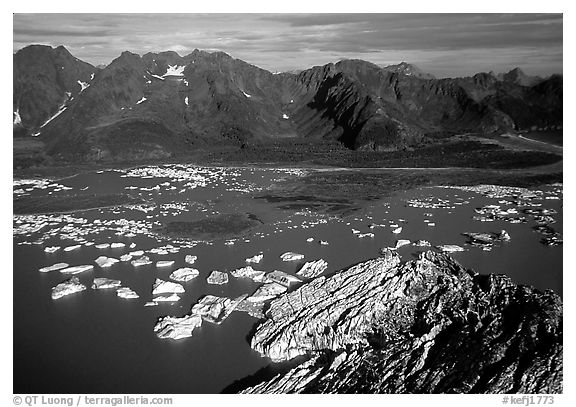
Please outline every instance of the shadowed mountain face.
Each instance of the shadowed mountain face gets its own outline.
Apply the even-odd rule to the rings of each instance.
[[[520,128],[562,124],[562,78],[553,77],[530,87],[517,84],[514,78],[503,80],[489,74],[479,74],[472,78],[436,79],[405,63],[384,68],[359,60],[347,60],[294,73],[274,74],[220,52],[210,53],[197,50],[183,57],[174,52],[149,53],[142,56],[125,52],[101,71],[74,58],[62,47],[57,48],[29,46],[14,55],[14,100],[15,134],[36,134],[46,145],[49,154],[69,159],[94,160],[118,160],[166,157],[218,146],[241,146],[295,137],[317,140],[337,140],[352,149],[379,150],[395,150],[417,145],[427,134],[439,132],[494,132]]]

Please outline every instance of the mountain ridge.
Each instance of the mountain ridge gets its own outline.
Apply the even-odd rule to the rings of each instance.
[[[351,149],[386,151],[408,148],[419,143],[426,135],[443,131],[460,132],[478,131],[488,133],[518,129],[533,125],[545,126],[562,124],[562,76],[543,79],[530,86],[524,86],[527,76],[517,69],[501,81],[496,75],[483,73],[464,78],[437,79],[406,63],[384,67],[362,60],[345,60],[311,68],[295,73],[273,73],[221,52],[193,51],[184,57],[173,51],[139,55],[126,51],[101,70],[74,57],[64,47],[30,46],[14,54],[14,135],[37,135],[46,145],[49,154],[92,160],[119,160],[169,156],[185,151],[222,146],[238,147],[292,137],[339,142]],[[52,89],[50,98],[38,97],[23,84],[27,81]],[[37,74],[46,67],[65,66],[65,74],[49,76]],[[42,54],[39,63],[32,63],[29,54]],[[24,103],[28,99],[40,100],[41,103]]]

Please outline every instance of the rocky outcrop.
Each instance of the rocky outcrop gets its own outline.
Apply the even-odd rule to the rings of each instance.
[[[381,258],[361,263],[328,278],[320,277],[273,301],[266,312],[266,320],[257,326],[250,345],[262,355],[276,362],[286,361],[304,355],[308,360],[289,371],[244,391],[253,393],[286,392],[432,393],[562,393],[562,300],[551,291],[541,292],[530,287],[517,285],[504,275],[481,275],[464,268],[448,255],[429,251],[421,254],[419,259],[401,264],[397,253],[388,250]]]

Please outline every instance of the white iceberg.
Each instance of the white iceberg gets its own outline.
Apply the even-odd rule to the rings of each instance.
[[[104,243],[100,244],[96,244],[94,247],[98,249],[105,249],[110,247],[110,244],[108,243]]]
[[[152,295],[155,295],[165,293],[184,293],[185,291],[183,286],[177,283],[162,280],[157,278],[153,286]]]
[[[279,257],[283,260],[281,261],[295,261],[300,260],[304,258],[304,256],[305,255],[292,252],[287,252],[283,254]]]
[[[131,264],[135,267],[137,267],[152,264],[152,261],[147,256],[143,256],[139,258],[131,261]]]
[[[116,292],[117,296],[121,298],[128,299],[134,299],[139,298],[139,295],[134,291],[127,287],[121,287],[116,290]]]
[[[52,299],[58,299],[65,296],[78,292],[85,290],[86,286],[80,283],[78,277],[73,277],[63,282],[52,288],[52,292],[51,295]]]
[[[398,241],[397,239],[394,249],[397,249],[404,246],[409,245],[410,245],[411,241],[407,239],[399,239]]]
[[[119,248],[123,248],[125,247],[125,243],[119,242],[113,242],[115,243],[111,243],[110,247],[113,249]]]
[[[265,275],[267,275],[265,271],[254,270],[249,264],[248,266],[237,269],[230,272],[233,277],[240,278],[249,278],[256,282],[264,282],[266,279]]]
[[[291,284],[300,282],[302,281],[298,278],[282,271],[278,270],[274,270],[273,272],[266,274],[266,282],[273,282],[284,285],[284,286],[289,287]]]
[[[170,279],[181,282],[187,282],[195,278],[199,275],[199,270],[193,268],[189,268],[185,267],[184,268],[180,268],[171,273],[169,277]]]
[[[179,295],[173,293],[167,296],[163,295],[153,298],[153,301],[156,302],[176,302],[180,300],[180,296],[177,296]]]
[[[59,250],[60,248],[60,246],[50,246],[52,247],[47,247],[43,250],[47,253],[53,253]]]
[[[125,262],[131,261],[132,259],[132,255],[128,254],[125,254],[120,257],[120,261]]]
[[[164,261],[157,261],[156,264],[157,267],[169,267],[174,265],[175,261],[171,260],[168,260]]]
[[[261,253],[259,254],[258,254],[246,259],[245,261],[248,263],[260,263],[263,258],[263,254]]]
[[[447,253],[457,252],[461,252],[465,250],[465,249],[461,247],[462,246],[447,244],[449,245],[442,245],[436,246],[437,248],[443,252],[449,252]]]
[[[121,286],[121,281],[119,280],[112,279],[100,277],[101,278],[94,278],[93,283],[91,288],[94,289],[103,289],[116,288],[120,286]]]
[[[399,227],[397,228],[393,230],[392,229],[392,233],[397,234],[401,233],[403,228],[401,227]]]
[[[137,251],[133,251],[129,253],[128,254],[134,257],[138,257],[143,256],[144,252],[143,250],[139,250]]]
[[[197,259],[197,256],[193,255],[186,255],[185,258],[185,262],[189,264],[194,264]]]
[[[302,267],[297,273],[300,276],[306,278],[314,278],[318,276],[324,272],[328,268],[328,264],[324,259],[320,259],[315,261],[306,262]]]
[[[80,245],[71,245],[73,246],[68,246],[63,249],[63,250],[67,252],[79,249],[82,246]]]
[[[69,264],[67,263],[56,263],[52,265],[45,267],[39,269],[39,271],[44,273],[58,270],[63,269],[69,267]]]
[[[60,270],[61,273],[66,274],[76,274],[88,271],[92,271],[95,267],[92,265],[77,265],[79,266],[74,266],[66,268]]]
[[[210,284],[220,285],[228,283],[228,274],[225,272],[216,271],[212,271],[212,272],[207,278],[207,283]]]
[[[156,306],[158,305],[158,303],[154,301],[149,301],[144,304],[145,307]]]
[[[176,317],[168,316],[160,318],[154,327],[154,331],[159,338],[164,339],[172,339],[176,340],[192,336],[194,330],[202,325],[202,318],[198,315],[192,314],[181,317]]]
[[[119,260],[115,258],[112,258],[104,256],[99,256],[95,261],[95,263],[99,266],[103,268],[107,268],[119,262]]]

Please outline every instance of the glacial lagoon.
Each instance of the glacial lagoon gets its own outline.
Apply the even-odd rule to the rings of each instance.
[[[381,248],[394,247],[405,262],[422,250],[459,247],[451,255],[463,265],[478,272],[507,274],[515,282],[562,294],[562,184],[524,190],[511,188],[459,188],[445,187],[417,188],[374,202],[345,217],[302,209],[281,209],[273,203],[253,198],[281,181],[305,176],[307,170],[203,167],[181,165],[166,165],[89,172],[58,180],[14,180],[14,197],[31,197],[127,193],[142,200],[138,203],[63,213],[14,215],[14,392],[53,392],[192,393],[217,393],[267,367],[270,373],[279,368],[250,348],[250,336],[259,320],[245,312],[233,311],[220,325],[205,321],[188,337],[176,340],[159,338],[153,330],[160,317],[189,315],[191,307],[207,295],[231,298],[253,294],[263,283],[233,276],[230,272],[250,264],[256,270],[268,272],[279,270],[296,277],[304,263],[322,259],[328,263],[322,276],[379,255]],[[168,237],[161,232],[168,222],[195,222],[232,215],[251,220],[239,238],[227,235],[198,238]],[[177,301],[156,301],[152,291],[157,279],[179,283],[184,289]],[[53,287],[73,277],[86,288],[53,300]],[[171,279],[171,273],[184,267],[199,270],[185,282]],[[228,283],[212,284],[206,280],[215,271],[226,273]],[[485,233],[484,238],[493,241],[474,241],[464,232]],[[301,259],[285,261],[280,256],[288,252],[304,255]],[[49,272],[39,270],[59,263],[67,263]],[[93,289],[93,284],[109,283],[111,288]],[[117,295],[116,288],[121,287],[133,295]],[[495,239],[504,229],[511,239]],[[262,256],[260,262],[245,262],[250,258]],[[131,261],[149,257],[138,266]],[[121,281],[120,286],[101,278]],[[94,267],[67,270],[82,265]]]

